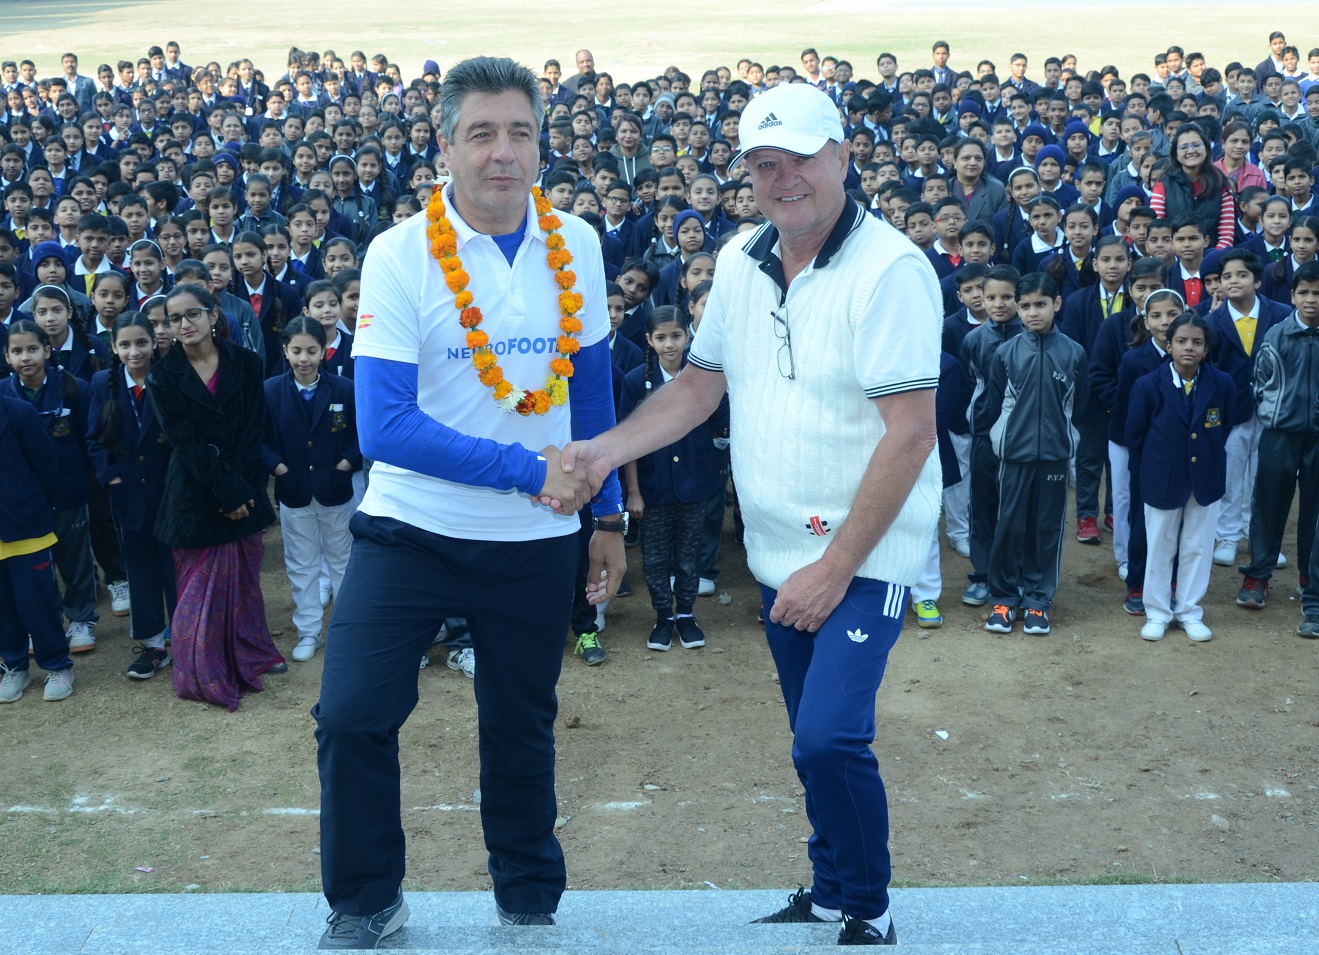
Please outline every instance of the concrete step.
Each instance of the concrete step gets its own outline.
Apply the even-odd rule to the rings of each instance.
[[[1319,950],[1319,885],[1295,884],[1049,887],[894,890],[891,902],[902,948],[914,955],[1280,955]],[[496,928],[490,893],[407,893],[412,918],[384,947],[416,953],[487,953],[514,949],[540,955],[744,955],[748,953],[806,953],[836,949],[837,925],[748,925],[749,920],[783,906],[786,891],[576,891],[565,894],[558,912],[559,925],[546,928]],[[225,955],[288,955],[313,951],[329,911],[322,896],[307,894],[152,894],[128,896],[0,896],[8,930],[3,955],[78,953],[82,955],[178,955],[221,952]]]

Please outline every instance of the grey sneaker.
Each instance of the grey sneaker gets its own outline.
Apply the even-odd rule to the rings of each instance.
[[[74,675],[72,667],[49,673],[45,681],[45,688],[43,697],[45,701],[61,701],[72,695],[74,684]]]
[[[1304,617],[1297,631],[1301,636],[1313,639],[1319,637],[1319,615],[1308,615]]]
[[[333,912],[327,919],[327,927],[320,940],[317,950],[354,950],[378,948],[381,940],[401,928],[411,914],[400,890],[395,902],[382,911],[370,916],[354,916]]]
[[[27,668],[21,669],[9,669],[0,665],[0,703],[12,703],[18,701],[27,687],[32,681],[31,673]]]
[[[554,917],[549,913],[513,913],[505,911],[496,903],[496,910],[499,923],[505,926],[551,926],[556,924]]]

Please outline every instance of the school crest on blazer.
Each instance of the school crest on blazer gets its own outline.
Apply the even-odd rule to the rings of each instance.
[[[1204,427],[1209,428],[1222,426],[1223,421],[1220,408],[1216,407],[1209,407],[1206,412]]]

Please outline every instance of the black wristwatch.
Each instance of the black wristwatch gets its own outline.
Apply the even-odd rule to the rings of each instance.
[[[627,512],[622,511],[620,520],[603,520],[598,517],[593,518],[593,529],[597,531],[626,534],[629,526],[629,516]]]

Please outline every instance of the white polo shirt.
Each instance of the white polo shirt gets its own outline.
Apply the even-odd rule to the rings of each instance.
[[[376,238],[364,265],[353,355],[418,365],[418,407],[431,418],[461,433],[536,451],[570,442],[571,381],[568,402],[541,416],[502,412],[473,366],[452,293],[430,251],[427,215],[420,213]],[[444,187],[447,216],[456,230],[458,256],[470,278],[469,286],[504,375],[517,391],[543,388],[559,334],[558,288],[546,260],[546,234],[538,226],[534,204],[528,196],[526,231],[511,267],[493,239],[470,228],[454,209],[452,183]],[[377,461],[361,509],[366,514],[393,518],[434,533],[464,539],[508,541],[541,539],[575,533],[580,525],[576,515],[558,515],[522,493],[447,481]],[[556,213],[563,223],[561,230],[584,302],[578,339],[583,348],[605,339],[609,332],[602,257],[595,231],[571,214]]]

